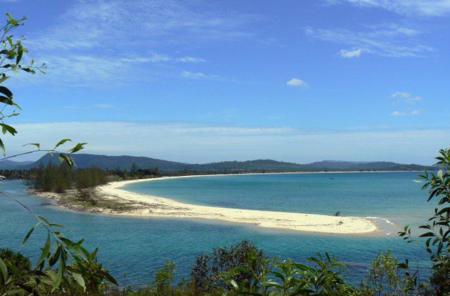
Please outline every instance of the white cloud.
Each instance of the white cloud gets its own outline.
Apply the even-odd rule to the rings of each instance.
[[[395,111],[391,113],[392,116],[397,117],[415,116],[417,116],[421,114],[420,110],[413,110],[411,111]]]
[[[439,149],[450,145],[450,129],[355,131],[318,131],[314,132],[282,127],[258,128],[219,126],[206,126],[183,124],[162,124],[119,122],[72,122],[56,123],[40,123],[20,124],[16,126],[19,132],[17,136],[5,138],[9,154],[24,151],[23,144],[33,142],[40,142],[45,147],[53,146],[61,137],[68,137],[76,141],[88,142],[86,153],[118,155],[126,154],[137,155],[189,162],[202,162],[226,160],[243,160],[265,158],[299,162],[305,162],[326,159],[355,160],[385,160],[390,161],[432,163],[434,157]]]
[[[360,49],[346,50],[343,49],[339,51],[341,52],[339,53],[341,57],[349,59],[354,58],[359,58],[362,54],[364,51],[365,50],[358,48]]]
[[[200,58],[188,57],[173,57],[168,55],[158,54],[136,56],[125,56],[119,57],[105,56],[101,56],[89,54],[78,54],[58,55],[52,55],[42,56],[39,60],[47,65],[46,75],[35,75],[31,81],[26,75],[17,76],[17,80],[24,80],[28,83],[35,84],[45,81],[47,83],[62,84],[73,87],[104,84],[106,82],[123,85],[130,83],[135,83],[144,80],[148,81],[152,79],[160,72],[162,77],[173,77],[178,76],[178,73],[168,74],[166,72],[178,64],[199,63],[204,60]],[[216,76],[205,74],[205,78],[215,78]],[[152,64],[151,73],[149,73],[149,68],[146,64]]]
[[[414,29],[393,24],[385,24],[383,25],[367,27],[364,31],[355,31],[344,29],[317,29],[310,27],[305,28],[305,34],[310,37],[324,41],[331,42],[342,45],[346,45],[352,48],[361,49],[361,52],[356,51],[352,52],[348,50],[340,53],[352,55],[355,57],[362,52],[387,57],[418,57],[427,55],[435,49],[431,47],[420,43],[417,38],[421,33]]]
[[[107,1],[94,0],[90,1],[76,1],[46,29],[35,30],[37,33],[28,35],[26,41],[29,47],[33,49],[32,56],[39,62],[46,61],[49,66],[45,82],[58,84],[83,85],[90,83],[95,86],[100,81],[113,83],[131,73],[140,79],[156,79],[155,77],[176,77],[180,70],[177,65],[189,63],[194,64],[206,62],[205,58],[193,56],[179,49],[188,47],[180,45],[199,46],[212,40],[216,43],[232,41],[253,36],[248,30],[247,26],[260,20],[258,16],[240,13],[236,11],[223,11],[213,4],[207,4],[207,9],[198,9],[201,3],[169,0],[139,0],[131,1],[113,0]],[[147,63],[152,64],[152,67],[143,67]],[[125,78],[120,83],[127,83]],[[163,64],[171,64],[165,68]]]
[[[409,103],[414,103],[418,102],[422,100],[422,98],[421,96],[417,96],[407,92],[396,92],[392,94],[391,97],[398,100]]]
[[[302,80],[298,78],[293,78],[289,80],[286,83],[287,86],[292,87],[303,87],[307,86],[306,82],[305,82]]]
[[[127,75],[131,73],[133,66],[136,62],[135,60],[96,56],[90,55],[73,55],[63,56],[52,56],[42,57],[39,61],[47,63],[46,75],[39,75],[34,77],[29,83],[38,83],[42,81],[49,83],[63,84],[74,87],[90,85],[94,85],[103,82],[111,82],[123,84],[127,81]],[[25,80],[30,78],[22,76]]]
[[[206,62],[206,60],[202,58],[200,58],[194,57],[187,56],[178,58],[177,57],[177,61],[184,63],[201,63]]]
[[[416,109],[411,109],[412,105],[416,104],[422,100],[422,98],[423,97],[414,95],[408,92],[397,91],[391,95],[391,98],[395,99],[398,103],[402,103],[401,104],[405,110],[397,110],[391,113],[392,116],[397,117],[402,117],[417,116],[421,114],[421,111]]]
[[[177,63],[201,63],[206,62],[206,60],[202,58],[186,56],[178,57],[172,57],[167,55],[159,54],[153,54],[149,56],[137,56],[121,58],[119,60],[128,63],[170,63],[168,62]]]
[[[203,73],[204,72],[197,72],[183,71],[181,72],[181,76],[182,78],[198,80],[203,79],[216,79],[220,78],[216,75]]]
[[[417,16],[444,16],[450,14],[450,0],[333,0],[332,3],[349,3],[357,6],[364,7],[370,7],[379,8],[394,12],[400,14],[404,15]]]
[[[162,42],[166,44],[182,42],[189,42],[209,39],[220,40],[234,39],[251,35],[244,29],[247,24],[252,23],[258,20],[257,16],[241,14],[235,11],[224,12],[209,4],[208,9],[200,10],[192,3],[169,0],[142,0],[128,1],[114,0],[106,1],[94,0],[92,1],[77,1],[66,13],[61,16],[58,24],[46,31],[36,36],[31,36],[33,47],[37,47],[49,49],[69,49],[100,48],[104,47],[125,48],[135,47],[139,45],[156,45]]]
[[[154,55],[146,56],[138,56],[130,57],[120,58],[120,61],[127,63],[160,63],[169,62],[173,60],[172,58],[166,55],[158,54],[152,54]]]

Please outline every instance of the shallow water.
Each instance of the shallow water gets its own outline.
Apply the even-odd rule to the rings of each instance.
[[[123,189],[132,191],[166,197],[189,203],[223,207],[297,212],[333,215],[339,211],[341,215],[349,216],[382,217],[390,220],[397,224],[419,223],[429,210],[424,193],[421,189],[421,184],[417,183],[418,173],[407,173],[349,173],[309,174],[273,174],[229,176],[214,176],[160,180],[130,184]]]
[[[28,194],[23,183],[19,181],[0,182],[0,248],[9,247],[35,257],[42,240],[42,233],[37,233],[24,248],[20,243],[28,228],[34,224],[34,217],[14,200],[18,200],[25,204],[35,213],[49,218],[52,222],[64,224],[66,233],[74,239],[85,238],[89,247],[100,247],[100,260],[118,279],[122,285],[144,285],[152,280],[153,271],[169,259],[177,263],[177,278],[187,277],[196,256],[209,251],[215,247],[234,244],[244,239],[252,241],[269,255],[302,260],[319,252],[328,252],[349,264],[348,275],[356,284],[361,278],[370,261],[381,251],[391,250],[400,258],[409,258],[413,265],[426,270],[427,256],[420,243],[407,244],[394,235],[388,236],[355,236],[319,235],[262,229],[252,226],[172,219],[145,219],[101,216],[59,210],[49,205],[46,201]],[[416,175],[412,173],[396,174],[381,174],[355,174],[234,176],[169,180],[129,185],[127,190],[156,194],[194,203],[234,207],[281,210],[333,214],[339,210],[343,215],[378,216],[392,219],[398,225],[403,222],[416,223],[428,216],[433,208],[425,203],[426,194],[420,191],[420,184],[415,183]]]

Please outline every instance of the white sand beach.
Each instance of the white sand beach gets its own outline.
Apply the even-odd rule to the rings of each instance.
[[[121,189],[126,185],[139,182],[159,181],[170,178],[185,178],[193,176],[184,176],[182,177],[170,177],[114,182],[101,186],[96,189],[96,194],[104,199],[113,200],[120,202],[130,202],[136,205],[140,205],[131,210],[119,211],[115,211],[108,209],[97,209],[101,213],[127,216],[142,217],[189,218],[190,219],[202,219],[223,221],[235,223],[244,223],[266,228],[290,230],[308,232],[342,234],[365,234],[377,231],[376,225],[369,219],[360,217],[349,217],[287,212],[240,209],[206,206],[196,205],[179,202],[171,199],[144,194],[135,193]]]

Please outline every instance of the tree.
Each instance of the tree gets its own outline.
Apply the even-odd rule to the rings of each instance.
[[[34,74],[38,72],[44,73],[45,68],[45,64],[36,66],[34,60],[24,63],[28,51],[23,45],[21,39],[16,39],[13,34],[16,29],[24,24],[26,18],[16,19],[9,14],[6,14],[7,18],[6,24],[0,30],[0,107],[0,125],[3,135],[8,135],[15,136],[18,132],[14,127],[7,123],[10,118],[18,116],[21,108],[16,102],[13,93],[9,88],[5,86],[5,83],[10,77],[11,72],[24,72],[30,74]],[[0,140],[0,151],[4,154],[0,161],[23,155],[39,152],[58,153],[62,162],[66,162],[68,165],[73,166],[73,161],[69,155],[75,153],[83,149],[85,143],[78,143],[66,152],[60,152],[56,150],[71,140],[69,139],[63,139],[58,142],[52,148],[42,149],[40,143],[30,143],[25,145],[33,147],[32,150],[17,154],[8,156],[6,154],[6,146],[2,137]]]
[[[41,216],[35,216],[37,221],[36,225],[29,230],[21,243],[25,244],[37,228],[43,228],[47,233],[47,238],[42,248],[39,258],[33,267],[21,255],[12,252],[4,251],[0,251],[0,295],[102,295],[107,283],[117,284],[114,278],[97,261],[97,249],[90,253],[83,245],[83,240],[75,242],[64,236],[61,231],[62,226],[57,224],[50,223],[47,219]]]
[[[261,250],[257,249],[250,241],[244,241],[230,248],[221,248],[215,249],[211,255],[204,255],[197,258],[196,263],[193,268],[191,274],[193,286],[196,293],[202,293],[213,292],[219,289],[229,287],[232,282],[244,289],[249,290],[258,281],[259,275],[263,273],[267,265],[267,259]]]
[[[115,284],[115,279],[96,261],[97,251],[90,252],[83,247],[83,240],[75,242],[65,237],[60,231],[61,225],[52,224],[43,217],[36,216],[37,224],[29,230],[23,241],[24,245],[36,228],[43,227],[47,232],[47,239],[41,250],[41,254],[35,266],[31,267],[21,255],[2,250],[0,254],[0,295],[79,295],[83,294],[94,295],[100,294],[106,281]],[[0,30],[0,105],[0,125],[3,135],[9,134],[13,136],[17,135],[17,130],[5,121],[19,114],[20,107],[15,101],[12,91],[3,84],[10,78],[11,71],[35,74],[38,71],[43,71],[44,65],[36,67],[32,61],[24,65],[23,61],[27,50],[22,44],[21,40],[15,39],[12,32],[24,24],[25,18],[17,20],[8,13],[6,23]],[[52,149],[41,149],[40,143],[33,143],[27,144],[35,148],[29,151],[14,155],[6,156],[6,149],[4,141],[0,137],[0,149],[4,155],[3,160],[22,155],[38,152],[58,153],[62,162],[71,168],[74,164],[70,155],[83,149],[85,143],[78,143],[66,152],[58,152],[57,148],[72,140],[68,139],[61,139]],[[63,188],[56,188],[57,191]]]
[[[418,228],[425,231],[419,235],[425,240],[425,247],[431,258],[433,265],[433,275],[431,279],[431,283],[434,288],[437,295],[446,295],[450,294],[450,260],[449,256],[450,246],[450,149],[442,149],[437,159],[437,167],[440,169],[436,172],[426,172],[421,176],[425,181],[423,188],[429,191],[428,201],[436,201],[437,204],[432,215],[425,224]],[[411,241],[411,228],[407,226],[399,233],[406,241]]]

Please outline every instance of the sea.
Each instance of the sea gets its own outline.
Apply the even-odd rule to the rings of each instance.
[[[52,222],[64,225],[63,232],[73,239],[85,239],[87,247],[91,249],[99,248],[99,260],[118,280],[121,286],[143,286],[153,281],[155,271],[169,261],[176,263],[176,280],[189,277],[191,268],[197,256],[209,253],[213,248],[230,246],[244,240],[250,241],[263,250],[267,256],[306,262],[309,257],[326,252],[346,264],[345,276],[355,284],[363,280],[372,260],[380,253],[390,251],[401,261],[408,259],[411,268],[424,276],[429,273],[429,258],[420,239],[407,243],[396,234],[407,224],[415,228],[433,214],[434,204],[427,202],[427,192],[421,189],[423,182],[417,172],[385,172],[357,173],[285,174],[225,175],[159,180],[130,184],[123,188],[129,191],[160,196],[188,203],[221,207],[295,212],[334,215],[367,217],[375,222],[381,230],[374,234],[358,235],[325,234],[265,229],[252,225],[225,223],[216,221],[177,219],[117,217],[76,212],[60,209],[51,203],[28,192],[26,183],[21,180],[0,182],[0,248],[10,248],[36,259],[44,241],[44,230],[37,231],[24,246],[21,242],[28,229],[36,223],[35,215],[42,215]]]

